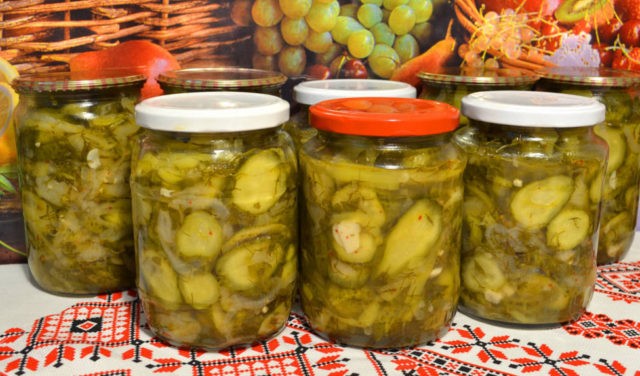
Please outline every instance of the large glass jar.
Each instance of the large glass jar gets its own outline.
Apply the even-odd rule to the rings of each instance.
[[[603,185],[602,173],[606,163],[607,147],[595,134],[593,127],[604,120],[604,106],[595,100],[566,94],[517,91],[475,92],[462,98],[462,112],[470,119],[470,124],[456,132],[455,141],[467,152],[469,160],[465,172],[464,220],[462,229],[461,278],[462,283],[460,308],[463,312],[498,322],[527,325],[553,325],[578,318],[586,307],[593,292],[596,275],[596,250],[600,209],[599,191]]]
[[[510,69],[471,68],[449,67],[438,73],[425,71],[418,73],[421,83],[420,98],[439,101],[450,104],[459,109],[461,105],[461,99],[466,95],[477,91],[500,90],[532,90],[539,77],[535,72],[514,68]],[[463,113],[460,118],[460,126],[464,126],[469,122]]]
[[[411,85],[403,82],[374,79],[329,79],[327,80],[314,80],[302,82],[293,87],[293,104],[295,108],[289,122],[284,127],[291,135],[298,148],[316,134],[316,129],[309,125],[309,106],[324,100],[354,97],[381,97],[416,98],[416,89]]]
[[[23,75],[12,83],[20,95],[20,102],[16,111],[18,163],[23,213],[25,224],[29,268],[35,280],[45,291],[63,294],[92,294],[134,288],[134,252],[131,221],[131,209],[129,183],[131,148],[132,140],[139,130],[134,121],[133,109],[145,79],[141,74],[133,76],[114,72],[76,72]]]
[[[301,215],[301,306],[313,329],[331,340],[350,345],[381,348],[411,346],[431,341],[446,332],[456,310],[459,292],[459,257],[463,193],[462,176],[466,160],[461,150],[451,142],[451,134],[458,124],[459,111],[448,104],[417,99],[397,98],[344,98],[320,102],[310,107],[311,124],[319,133],[302,147],[300,155],[304,196]]]
[[[594,128],[595,133],[606,141],[609,147],[609,154],[604,186],[602,192],[602,203],[601,226],[598,245],[597,262],[602,265],[619,261],[629,250],[634,239],[638,208],[640,177],[640,107],[639,103],[640,75],[629,71],[616,70],[601,68],[565,68],[549,69],[543,72],[537,86],[539,90],[568,93],[596,98],[606,106],[606,121]]]
[[[281,89],[287,80],[287,76],[279,72],[245,68],[231,67],[196,67],[164,72],[159,75],[157,80],[165,94],[169,94],[189,92],[216,91],[236,91],[260,93],[281,96]]]
[[[283,329],[290,313],[297,273],[297,164],[291,137],[280,128],[289,116],[289,103],[275,96],[255,93],[225,92],[205,92],[166,95],[145,100],[136,107],[136,120],[145,130],[134,150],[131,182],[137,262],[137,287],[150,328],[159,337],[174,345],[210,348],[221,348],[268,338]]]

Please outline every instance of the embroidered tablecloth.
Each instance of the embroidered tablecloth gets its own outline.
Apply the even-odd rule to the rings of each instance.
[[[95,376],[159,375],[274,376],[403,375],[408,376],[431,375],[629,375],[640,376],[640,236],[636,236],[632,249],[621,263],[599,268],[596,292],[585,314],[573,323],[550,329],[520,329],[486,324],[458,312],[448,333],[433,343],[414,348],[372,351],[335,345],[313,334],[300,311],[292,313],[284,330],[271,340],[220,352],[209,352],[176,348],[165,344],[152,336],[146,325],[140,303],[134,290],[85,298],[55,296],[39,290],[31,279],[26,264],[0,265],[0,375],[72,375]]]

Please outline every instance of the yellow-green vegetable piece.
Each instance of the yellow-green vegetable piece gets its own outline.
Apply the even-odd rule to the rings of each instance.
[[[285,170],[285,164],[282,156],[274,150],[263,150],[253,155],[244,162],[236,174],[235,186],[232,192],[233,203],[242,210],[254,214],[258,214],[263,213],[270,209],[286,191],[286,186],[287,174]]]
[[[594,133],[606,141],[609,147],[609,153],[607,167],[608,174],[609,173],[616,170],[621,166],[625,159],[627,143],[626,138],[622,130],[617,128],[614,128],[605,124],[599,124],[594,127]]]
[[[284,255],[284,251],[280,245],[273,243],[268,239],[260,239],[246,244],[242,244],[236,248],[222,255],[216,264],[216,270],[217,274],[226,285],[237,291],[245,291],[249,292],[255,289],[260,289],[261,285],[266,284],[281,262]]]
[[[510,209],[513,216],[520,224],[529,229],[538,229],[544,227],[560,211],[570,198],[573,191],[573,181],[570,177],[563,175],[557,175],[532,182],[526,185],[515,194],[510,205]]]
[[[435,251],[431,249],[438,239],[442,230],[442,209],[438,204],[428,199],[422,199],[415,202],[400,218],[389,233],[382,258],[376,269],[376,275],[383,275],[394,276],[412,266],[423,266],[413,264],[421,263],[427,254]],[[430,267],[425,265],[425,269]]]
[[[218,256],[222,245],[223,236],[221,227],[216,218],[212,215],[203,211],[196,211],[186,216],[181,226],[176,233],[176,249],[179,254],[184,257],[200,257],[212,260]]]
[[[587,237],[590,232],[590,225],[589,214],[583,210],[575,209],[563,209],[548,225],[546,235],[548,245],[558,250],[564,251],[572,249],[580,244]]]
[[[179,276],[178,282],[180,291],[185,302],[197,309],[202,309],[210,306],[217,301],[220,295],[220,288],[215,276],[210,273],[204,272],[203,272]]]
[[[360,224],[373,227],[379,227],[385,222],[386,218],[384,209],[378,199],[376,192],[370,188],[365,187],[354,183],[344,186],[335,193],[332,199],[332,206],[335,212],[347,211],[353,209],[359,209],[365,216],[366,221],[361,221]]]
[[[178,284],[178,276],[170,263],[164,255],[157,251],[146,249],[141,251],[140,269],[139,271],[144,282],[148,289],[148,293],[153,296],[166,303],[174,304],[178,304],[182,303],[182,299]]]
[[[479,252],[469,260],[462,265],[462,281],[465,287],[472,291],[480,292],[486,290],[499,290],[506,282],[506,278],[495,257],[489,253],[485,252]]]
[[[366,264],[347,263],[333,257],[329,262],[328,276],[331,281],[341,287],[355,289],[363,286],[369,278],[370,272],[370,267]]]

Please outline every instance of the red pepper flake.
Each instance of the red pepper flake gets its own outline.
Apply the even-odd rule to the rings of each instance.
[[[420,216],[419,214],[418,219],[420,222],[423,218],[423,216],[421,215]]]

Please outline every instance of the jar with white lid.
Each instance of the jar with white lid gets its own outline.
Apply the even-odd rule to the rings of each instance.
[[[605,107],[595,99],[558,93],[515,91],[483,91],[464,96],[462,100],[462,112],[470,119],[470,124],[456,132],[455,140],[468,154],[469,161],[464,175],[465,189],[461,260],[461,311],[494,322],[527,325],[552,325],[574,320],[583,313],[593,293],[596,276],[596,257],[600,212],[600,197],[608,147],[594,132],[594,127],[605,119]]]
[[[289,103],[273,95],[243,92],[202,92],[164,95],[145,100],[136,106],[136,121],[144,130],[133,153],[131,182],[134,232],[136,241],[137,287],[150,328],[159,337],[174,345],[215,349],[270,338],[284,327],[290,313],[297,273],[297,167],[293,144],[289,135],[280,127],[289,117]]]
[[[448,104],[412,98],[369,97],[365,98],[340,98],[319,102],[310,107],[311,125],[319,132],[299,151],[303,197],[301,208],[301,274],[300,283],[301,307],[313,329],[331,340],[348,345],[377,348],[415,346],[435,339],[445,334],[456,311],[459,292],[459,257],[463,193],[462,178],[467,156],[450,139],[458,125],[459,111]]]
[[[298,148],[316,134],[316,130],[309,125],[309,106],[324,100],[354,97],[384,97],[407,98],[416,98],[417,93],[416,88],[409,84],[403,82],[377,79],[328,79],[326,80],[314,80],[302,82],[293,87],[293,100],[295,108],[292,114],[290,121],[285,124],[285,128],[291,135]]]
[[[602,195],[602,210],[597,259],[600,265],[618,262],[629,250],[634,239],[640,189],[640,104],[640,74],[633,71],[598,68],[553,67],[540,72],[541,78],[537,84],[538,90],[568,93],[595,98],[606,106],[606,121],[594,127],[596,134],[604,139],[609,146],[609,155]]]

